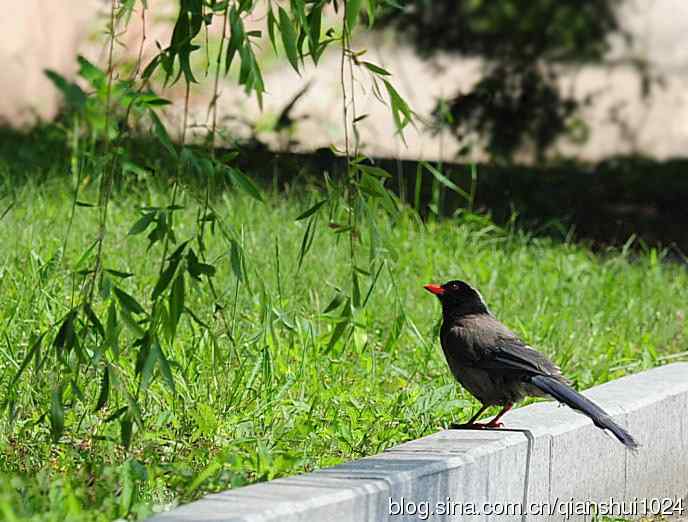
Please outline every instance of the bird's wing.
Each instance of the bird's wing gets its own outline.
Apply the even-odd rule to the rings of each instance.
[[[487,355],[483,361],[484,367],[492,367],[496,369],[507,369],[520,370],[532,374],[561,376],[561,370],[548,358],[530,346],[519,340],[505,339],[486,354]]]
[[[455,332],[464,338],[465,343],[470,347],[467,359],[462,359],[466,365],[487,370],[518,371],[534,375],[548,375],[560,377],[561,373],[559,368],[547,357],[522,341],[519,337],[500,322],[490,315],[480,315],[463,322]]]

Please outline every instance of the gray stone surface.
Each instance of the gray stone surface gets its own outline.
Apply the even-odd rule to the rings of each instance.
[[[435,520],[523,520],[513,509],[533,503],[546,503],[555,511],[553,516],[529,516],[527,520],[564,520],[561,504],[569,502],[606,501],[610,498],[629,503],[634,499],[686,496],[688,482],[688,460],[684,457],[688,444],[688,363],[676,363],[604,384],[585,392],[639,439],[642,446],[638,452],[628,452],[612,437],[593,426],[587,418],[555,403],[541,402],[511,412],[504,418],[509,429],[480,431],[470,430],[443,431],[392,448],[381,454],[311,473],[255,485],[208,496],[198,501],[154,517],[154,522],[199,521],[406,521],[426,519]],[[471,516],[457,512],[424,516],[440,502],[470,503],[480,514]],[[498,510],[512,509],[509,515],[490,516],[484,512],[485,503]],[[397,514],[402,502],[407,508],[406,514]],[[586,517],[572,516],[569,520],[582,520]]]

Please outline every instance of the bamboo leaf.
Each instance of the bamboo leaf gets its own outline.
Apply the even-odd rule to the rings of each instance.
[[[358,22],[360,12],[362,5],[362,0],[346,0],[346,26],[351,34]]]
[[[129,311],[125,307],[121,307],[121,317],[125,326],[132,332],[135,336],[140,337],[144,335],[144,332],[140,324],[134,319]]]
[[[261,369],[263,385],[270,390],[272,383],[272,378],[273,374],[272,367],[272,359],[270,350],[268,346],[263,348],[262,354]]]
[[[134,274],[129,272],[117,271],[117,270],[105,268],[104,271],[109,273],[114,276],[120,278],[125,279],[133,276]]]
[[[273,48],[273,50],[277,55],[277,49],[275,33],[275,26],[277,25],[277,21],[274,15],[272,8],[270,8],[268,12],[267,25],[269,38]]]
[[[170,367],[169,363],[162,350],[158,342],[154,343],[154,348],[159,365],[161,374],[166,384],[172,393],[172,394],[176,394],[176,390],[173,376]]]
[[[51,428],[51,437],[54,443],[58,442],[64,431],[64,409],[62,395],[62,386],[58,385],[52,392],[51,399],[51,403],[49,416]]]
[[[148,341],[144,341],[141,345],[140,351],[141,349],[140,355],[143,360],[143,364],[140,371],[141,377],[140,386],[141,390],[146,390],[152,380],[157,360],[158,360],[158,353],[155,348],[150,345]]]
[[[326,314],[338,308],[344,301],[344,296],[338,291],[333,298],[323,311],[322,314]]]
[[[348,319],[341,321],[337,323],[334,329],[326,350],[326,352],[330,352],[337,342],[343,335],[349,323]]]
[[[119,357],[119,347],[118,343],[120,330],[117,319],[117,311],[113,300],[111,301],[108,310],[108,314],[106,322],[106,339],[104,345],[111,349],[116,361]]]
[[[384,260],[380,265],[374,276],[367,293],[364,299],[361,307],[364,308],[368,302],[371,296],[375,286],[377,282],[381,272],[384,266]]]
[[[313,7],[307,17],[308,37],[308,47],[313,63],[317,65],[319,58],[322,53],[323,48],[320,44],[320,40],[323,8],[325,4],[324,2],[317,2]]]
[[[302,263],[312,244],[315,233],[315,222],[317,219],[317,215],[314,215],[309,218],[307,226],[303,236],[299,252],[297,267],[297,270],[301,268]]]
[[[356,166],[358,169],[367,174],[378,178],[387,179],[393,177],[387,171],[379,167],[367,165],[360,164]]]
[[[383,79],[384,84],[388,93],[391,105],[394,121],[398,132],[403,136],[402,131],[412,120],[412,113],[407,103],[398,93],[389,81]]]
[[[193,249],[189,249],[187,256],[187,270],[192,277],[197,280],[201,280],[201,275],[205,275],[210,278],[214,276],[216,272],[216,268],[212,265],[200,262],[199,261]]]
[[[315,204],[296,218],[295,217],[295,221],[299,221],[309,217],[317,212],[328,200],[329,199],[325,199]]]
[[[53,346],[60,350],[64,350],[68,352],[74,345],[75,339],[74,324],[74,320],[76,316],[76,310],[71,310],[64,319],[53,342]]]
[[[77,110],[82,109],[86,104],[88,100],[88,97],[84,91],[75,83],[69,81],[57,72],[48,69],[43,72],[52,82],[55,86],[62,94],[67,105],[68,105]]]
[[[119,302],[123,308],[132,313],[137,314],[145,314],[145,311],[141,305],[130,295],[116,286],[114,286],[113,289],[116,296]]]
[[[228,166],[227,171],[233,183],[246,193],[261,202],[265,202],[258,188],[251,179],[238,169],[237,169]]]
[[[144,69],[141,77],[144,81],[149,79],[160,64],[161,64],[163,56],[161,54],[157,54],[151,61]]]
[[[364,173],[361,177],[359,183],[359,188],[364,192],[374,197],[381,198],[386,197],[386,190],[382,184],[379,179]]]
[[[184,309],[185,293],[184,275],[183,272],[176,277],[171,289],[169,300],[169,305],[170,318],[169,316],[171,338],[174,338],[179,320]]]
[[[225,62],[225,74],[228,73],[234,57],[236,53],[244,47],[245,33],[242,19],[234,6],[232,6],[229,12],[229,19],[230,35]]]
[[[120,421],[120,435],[121,443],[124,448],[129,448],[131,443],[133,428],[133,422],[128,407],[126,413]]]
[[[128,235],[136,235],[144,232],[153,221],[156,216],[156,212],[147,212],[133,224],[128,233]]]
[[[75,380],[74,379],[70,379],[70,388],[74,397],[81,403],[85,403],[86,401],[85,397],[82,391]]]
[[[90,303],[86,302],[83,307],[86,315],[88,319],[97,331],[101,338],[105,338],[105,330],[101,322],[95,313]]]
[[[360,62],[360,63],[372,72],[378,75],[385,76],[390,76],[391,74],[385,69],[372,63],[365,61]]]
[[[21,377],[21,376],[28,366],[32,358],[36,357],[37,359],[40,353],[40,349],[42,341],[46,333],[43,333],[36,339],[24,358],[17,372],[11,382],[9,388],[12,389]]]
[[[235,276],[239,281],[243,281],[243,273],[241,259],[242,252],[239,243],[235,239],[231,239],[230,244],[230,260],[232,269]]]
[[[283,43],[288,60],[296,72],[300,74],[298,64],[297,36],[289,16],[285,10],[281,7],[278,7],[279,19],[279,25]]]
[[[106,72],[102,70],[84,57],[80,55],[76,58],[80,66],[79,72],[79,76],[85,79],[97,90],[103,90],[107,88],[107,76]]]
[[[181,255],[171,255],[167,267],[163,270],[158,279],[152,293],[151,298],[152,301],[156,301],[168,286],[176,272],[181,259]],[[186,241],[182,246],[182,248],[186,246]]]
[[[156,136],[167,151],[171,155],[173,159],[177,160],[177,153],[168,133],[161,121],[154,111],[152,110],[148,112],[153,122],[154,132]]]
[[[361,295],[359,282],[358,275],[355,270],[352,274],[352,302],[354,307],[357,308],[361,305]]]
[[[184,311],[191,317],[191,319],[195,322],[200,326],[207,329],[210,329],[210,326],[199,318],[197,316],[189,307],[184,307]]]
[[[110,372],[109,365],[106,364],[104,368],[99,394],[95,408],[94,412],[101,410],[107,403],[109,397],[110,387]]]
[[[470,197],[468,193],[459,187],[436,168],[427,162],[423,161],[419,163],[427,170],[431,173],[436,180],[446,187],[460,195],[468,200]]]
[[[378,0],[367,0],[368,25],[369,29],[373,27],[375,20],[375,15],[378,10]]]
[[[99,241],[94,240],[89,246],[82,254],[79,259],[74,266],[74,270],[78,272],[83,269]]]

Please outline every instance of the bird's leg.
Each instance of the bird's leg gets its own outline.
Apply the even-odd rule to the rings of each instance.
[[[499,422],[499,419],[510,410],[514,405],[510,403],[505,405],[495,418],[494,418],[488,423],[484,427],[495,428],[503,427],[503,423]]]
[[[473,428],[473,427],[480,428],[485,426],[475,422],[482,414],[488,407],[488,405],[482,405],[478,412],[466,423],[462,424],[451,424],[449,429],[460,429]]]
[[[476,421],[487,408],[489,406],[485,405],[465,424],[453,424],[449,427],[452,429],[472,429],[495,428],[503,427],[503,423],[498,420],[514,406],[510,403],[503,407],[496,417],[487,423],[478,423]]]

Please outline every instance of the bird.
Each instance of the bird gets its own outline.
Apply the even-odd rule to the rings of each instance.
[[[570,381],[563,376],[559,367],[547,357],[524,342],[491,313],[479,291],[464,281],[453,280],[443,284],[428,284],[423,287],[436,296],[441,303],[443,320],[440,332],[441,346],[451,372],[457,381],[482,403],[482,407],[467,423],[454,427],[467,428],[501,428],[503,424],[500,420],[517,402],[528,396],[542,397],[549,396],[589,417],[597,427],[609,431],[627,448],[634,450],[640,446],[630,433],[620,426],[599,406],[572,388]],[[476,422],[489,406],[502,406],[501,410],[492,420],[485,424]]]

